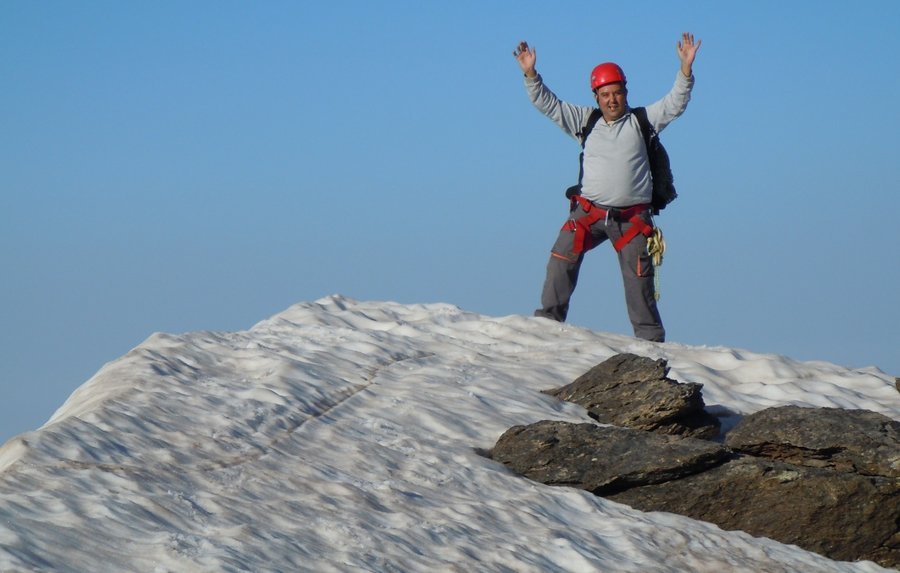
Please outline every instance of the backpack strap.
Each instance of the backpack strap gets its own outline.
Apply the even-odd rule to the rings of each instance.
[[[597,123],[602,117],[602,111],[598,108],[594,108],[589,115],[587,120],[581,131],[575,134],[580,138],[582,151],[579,157],[579,173],[577,186],[580,193],[580,188],[582,183],[584,171],[583,165],[584,153],[584,149],[588,135],[589,135]]]
[[[650,150],[650,143],[652,138],[657,135],[655,130],[649,121],[645,107],[631,108],[632,114],[636,117],[640,126],[646,148]]]
[[[668,154],[661,142],[658,133],[648,119],[646,110],[643,106],[631,110],[637,119],[641,129],[648,155],[653,183],[653,191],[652,202],[654,216],[656,215],[677,197]]]
[[[580,138],[582,149],[584,148],[587,138],[597,123],[602,117],[602,111],[598,108],[594,108],[589,115],[587,120],[581,131],[575,134]]]

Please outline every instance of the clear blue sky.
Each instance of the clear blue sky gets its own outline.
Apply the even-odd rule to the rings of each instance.
[[[0,384],[0,441],[41,425],[78,385],[156,331],[241,330],[291,305],[335,293],[366,300],[446,302],[489,315],[530,314],[537,305],[548,249],[567,212],[562,192],[577,176],[578,145],[529,105],[511,50],[523,38],[538,48],[538,70],[562,99],[588,105],[588,71],[599,61],[616,60],[629,76],[630,104],[648,104],[667,93],[678,67],[674,46],[683,30],[704,41],[695,64],[696,86],[688,111],[664,132],[681,197],[658,219],[670,247],[663,265],[661,308],[671,342],[740,348],[900,373],[900,316],[898,255],[900,90],[899,2],[758,1],[754,2],[448,2],[42,1],[8,0],[0,3]],[[630,334],[613,252],[606,246],[588,255],[569,321],[599,330]]]

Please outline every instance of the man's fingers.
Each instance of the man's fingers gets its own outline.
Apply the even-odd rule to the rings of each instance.
[[[677,49],[679,53],[686,53],[690,51],[696,52],[700,48],[701,40],[697,39],[696,42],[693,34],[686,32],[682,34],[682,40],[677,43]]]
[[[679,48],[684,47],[699,47],[701,40],[695,40],[694,34],[685,32],[682,36],[683,40],[679,44]]]
[[[521,53],[528,51],[528,47],[527,42],[523,41],[519,43],[519,44],[513,52],[514,57],[518,57]]]

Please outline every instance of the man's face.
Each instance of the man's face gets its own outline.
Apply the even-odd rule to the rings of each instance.
[[[627,103],[627,88],[620,82],[600,86],[595,92],[595,97],[603,115],[604,119],[608,122],[612,122],[617,120],[625,114]]]

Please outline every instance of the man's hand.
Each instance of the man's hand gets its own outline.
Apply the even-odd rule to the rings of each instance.
[[[513,53],[526,77],[531,78],[536,77],[537,73],[535,69],[536,57],[536,51],[532,48],[528,46],[527,42],[521,41]]]
[[[682,40],[677,43],[677,50],[678,56],[681,61],[681,71],[684,76],[688,78],[692,77],[692,65],[702,42],[698,39],[695,43],[693,34],[686,32],[682,34]]]

